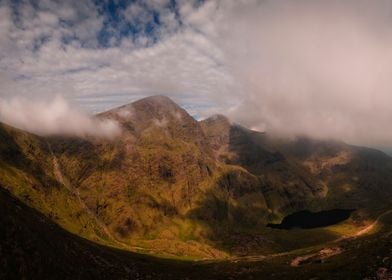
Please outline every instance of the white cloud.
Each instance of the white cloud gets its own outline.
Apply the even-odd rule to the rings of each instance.
[[[334,1],[309,0],[239,1],[207,1],[201,5],[194,1],[178,1],[178,15],[168,8],[168,1],[138,1],[122,11],[121,17],[126,23],[151,21],[150,9],[159,12],[161,23],[153,33],[159,40],[152,45],[152,38],[142,32],[135,40],[119,36],[119,30],[111,29],[115,38],[108,48],[98,48],[97,35],[106,20],[91,1],[40,1],[39,15],[27,2],[21,6],[21,23],[14,24],[9,3],[0,4],[0,97],[24,96],[34,100],[38,96],[48,98],[54,95],[62,95],[78,101],[92,112],[102,111],[146,95],[164,94],[187,106],[193,114],[202,117],[214,113],[228,114],[234,120],[250,127],[264,128],[274,133],[291,134],[308,134],[313,136],[338,138],[357,144],[380,145],[392,145],[392,133],[389,127],[392,99],[392,84],[389,77],[392,73],[392,33],[390,29],[392,22],[388,11],[392,10],[392,3],[386,0],[372,1],[360,0]],[[61,39],[65,36],[79,38],[66,44]],[[72,22],[72,26],[58,24],[60,19]],[[41,42],[38,48],[33,49],[33,43]]]
[[[89,116],[73,108],[60,96],[48,101],[30,100],[19,97],[8,100],[0,99],[0,121],[10,125],[36,134],[45,136],[52,135],[67,135],[83,137],[91,136],[95,137],[112,138],[118,136],[121,132],[119,124],[112,120],[100,120]]]
[[[220,45],[228,59],[226,65],[236,79],[241,82],[244,93],[241,97],[241,103],[237,105],[233,113],[233,118],[250,126],[265,126],[268,132],[287,134],[305,134],[316,137],[342,139],[351,143],[373,145],[392,145],[392,133],[388,126],[392,115],[390,104],[392,104],[392,84],[390,78],[392,71],[392,33],[389,27],[392,21],[388,13],[392,8],[391,1],[302,1],[268,1],[252,6],[237,4],[220,21],[221,31]]]
[[[124,39],[121,45],[105,49],[95,48],[86,48],[75,43],[66,45],[59,39],[60,35],[54,36],[46,42],[34,53],[24,47],[20,47],[20,52],[6,60],[0,62],[8,65],[8,69],[0,74],[5,81],[0,86],[0,94],[5,95],[40,96],[50,96],[54,93],[77,99],[81,97],[90,104],[89,96],[93,99],[100,97],[123,94],[121,95],[137,96],[155,94],[165,94],[185,102],[194,96],[194,101],[199,100],[203,102],[208,99],[211,92],[224,95],[230,86],[230,79],[223,68],[221,52],[201,34],[190,28],[184,28],[175,33],[169,31],[178,28],[178,24],[172,22],[174,14],[169,12],[165,5],[165,1],[151,1],[150,5],[160,10],[161,20],[165,23],[161,35],[161,41],[148,48],[141,48],[128,40]],[[31,29],[20,30],[14,27],[11,33],[18,37],[27,38],[26,45],[30,45],[35,36]],[[53,28],[52,33],[66,33],[71,31],[65,28]],[[58,8],[57,17],[62,18],[61,10],[66,8]],[[91,20],[97,17],[93,11]],[[92,111],[100,111],[100,105]],[[15,41],[11,41],[9,45],[15,45]],[[130,13],[131,18],[137,16]],[[89,40],[87,35],[84,39]]]

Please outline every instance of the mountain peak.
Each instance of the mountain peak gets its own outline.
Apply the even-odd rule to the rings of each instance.
[[[166,103],[174,103],[174,101],[172,99],[167,96],[163,95],[150,95],[152,96],[147,96],[136,101],[133,103],[140,102],[149,102]]]
[[[149,96],[127,104],[117,107],[105,112],[98,114],[99,115],[106,115],[112,113],[114,113],[128,109],[137,108],[135,107],[143,108],[143,107],[166,108],[170,109],[177,108],[181,109],[180,108],[173,100],[166,96],[162,95],[157,95],[153,96]]]
[[[214,115],[213,115],[206,119],[205,121],[212,122],[221,122],[230,123],[230,122],[229,118],[224,115],[220,114],[216,114]]]
[[[154,96],[149,96],[136,101],[132,103],[131,102],[132,106],[144,106],[163,107],[168,107],[166,108],[173,107],[179,107],[173,100],[166,96],[162,95],[156,95]]]
[[[98,114],[98,116],[105,117],[109,117],[117,119],[118,117],[123,120],[128,120],[132,119],[136,115],[140,114],[154,118],[154,117],[159,118],[169,114],[184,115],[184,110],[171,99],[169,97],[162,95],[155,95],[146,97],[125,105],[109,110],[109,111]]]
[[[100,117],[114,119],[120,123],[125,129],[139,134],[143,132],[150,133],[157,133],[156,136],[160,133],[174,137],[180,138],[187,141],[201,141],[201,128],[199,123],[193,118],[182,108],[169,98],[161,95],[156,95],[143,98],[132,103],[116,108],[104,113],[100,114]]]
[[[150,96],[139,100],[134,102],[129,105],[130,109],[136,113],[144,118],[161,119],[165,118],[174,119],[180,120],[180,119],[188,117],[188,113],[184,110],[177,104],[171,99],[165,96],[161,95],[154,96]]]

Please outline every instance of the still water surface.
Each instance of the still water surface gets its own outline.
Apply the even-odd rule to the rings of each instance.
[[[295,228],[309,229],[313,228],[324,227],[336,224],[341,222],[349,218],[351,214],[356,209],[332,209],[334,210],[329,210],[317,212],[311,212],[307,210],[296,212],[285,217],[280,224],[268,224],[267,226],[272,228],[289,230]]]

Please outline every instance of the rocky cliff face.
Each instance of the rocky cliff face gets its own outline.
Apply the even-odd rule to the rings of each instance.
[[[327,189],[323,182],[309,172],[302,164],[288,159],[271,140],[266,133],[262,133],[250,130],[236,124],[232,124],[225,118],[221,116],[214,116],[201,123],[204,131],[211,144],[212,147],[220,161],[229,166],[240,166],[251,176],[259,181],[254,183],[258,186],[258,190],[265,198],[266,203],[270,212],[284,212],[303,207],[306,202],[312,200],[322,198],[326,195]]]

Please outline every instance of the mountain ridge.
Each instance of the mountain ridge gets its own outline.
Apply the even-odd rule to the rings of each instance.
[[[302,209],[322,210],[339,206],[355,209],[370,208],[378,204],[384,205],[391,196],[391,181],[392,159],[382,153],[337,142],[307,139],[279,140],[271,135],[251,130],[231,123],[227,117],[220,115],[198,122],[183,109],[168,98],[156,95],[98,114],[98,118],[114,119],[120,123],[122,134],[116,139],[83,138],[62,136],[40,137],[6,126],[1,126],[0,134],[4,140],[0,146],[0,184],[29,205],[37,209],[69,231],[83,237],[105,245],[143,248],[145,252],[161,255],[223,258],[228,255],[247,254],[275,251],[284,246],[278,234],[265,228],[267,223],[279,221],[286,215]],[[63,182],[56,177],[56,169],[62,173]]]

